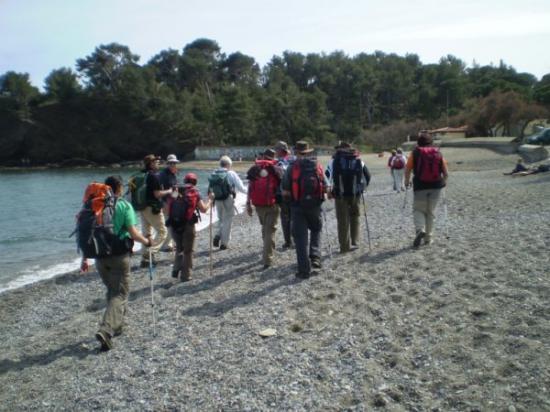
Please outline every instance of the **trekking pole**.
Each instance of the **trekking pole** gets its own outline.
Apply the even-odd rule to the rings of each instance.
[[[369,252],[373,251],[372,250],[371,241],[370,232],[367,215],[366,209],[366,205],[363,192],[361,192],[361,196],[363,205],[363,208],[365,220],[366,230],[369,247]]]
[[[209,269],[210,277],[212,277],[212,273],[213,267],[212,262],[213,242],[212,236],[213,230],[212,226],[213,218],[213,208],[214,204],[212,204],[210,208],[209,215]]]
[[[152,318],[153,320],[153,336],[156,336],[156,332],[155,311],[154,295],[153,274],[153,270],[152,253],[150,247],[149,250],[149,275],[150,279],[151,295]]]
[[[323,217],[325,229],[325,233],[326,233],[329,251],[329,257],[331,261],[332,259],[332,246],[330,240],[330,235],[329,235],[327,222],[326,213],[324,209],[321,209]]]

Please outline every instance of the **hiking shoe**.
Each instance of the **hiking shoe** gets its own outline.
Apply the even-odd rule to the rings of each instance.
[[[192,276],[190,274],[186,276],[182,276],[181,278],[181,282],[187,282],[191,280],[192,280]]]
[[[420,246],[422,240],[425,236],[425,232],[421,230],[420,230],[416,232],[416,236],[413,243],[413,246],[416,248]]]
[[[95,336],[98,341],[100,342],[101,346],[101,351],[107,351],[111,349],[112,349],[113,345],[111,339],[111,338],[108,333],[102,331],[98,331]]]
[[[307,279],[311,276],[310,275],[309,273],[303,273],[299,272],[295,274],[296,278],[301,279]]]
[[[215,236],[213,240],[213,246],[215,247],[219,247],[220,243],[220,237],[219,235],[215,235]]]
[[[220,247],[220,250],[226,250],[227,248],[227,246],[222,244]]]
[[[322,268],[322,265],[320,259],[316,258],[312,258],[311,261],[311,266],[318,269]]]
[[[149,261],[145,260],[141,260],[140,265],[141,268],[148,268],[149,266]]]
[[[177,271],[172,271],[171,274],[172,278],[173,278],[177,279],[179,276],[179,272]]]

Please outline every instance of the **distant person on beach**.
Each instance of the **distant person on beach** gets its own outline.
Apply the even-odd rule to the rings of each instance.
[[[193,173],[189,173],[184,176],[183,186],[178,187],[177,194],[170,196],[167,202],[168,215],[167,224],[176,245],[176,252],[174,262],[172,269],[172,277],[176,279],[180,278],[183,283],[192,279],[193,257],[194,242],[196,237],[196,232],[195,225],[199,219],[198,211],[206,213],[212,205],[213,201],[213,194],[210,195],[207,202],[203,201],[199,192],[196,188],[198,180],[197,175]]]
[[[153,228],[156,234],[153,243],[150,249],[152,258],[152,264],[156,266],[156,255],[160,250],[167,236],[167,229],[165,225],[165,216],[163,212],[163,208],[162,199],[173,192],[173,187],[163,189],[159,175],[159,157],[151,154],[144,158],[144,171],[146,174],[146,201],[147,205],[140,213],[142,228],[143,233],[148,237],[152,236]],[[142,254],[141,267],[149,267],[149,251],[144,249]]]
[[[232,161],[229,157],[224,155],[220,159],[220,167],[213,172],[209,178],[208,192],[214,194],[215,200],[215,205],[219,221],[217,233],[213,240],[213,245],[221,250],[227,249],[230,241],[233,216],[235,215],[235,203],[236,191],[247,194],[247,190],[237,173],[231,169],[232,165]]]
[[[317,275],[319,273],[311,270],[321,268],[321,248],[322,212],[321,205],[325,198],[326,189],[328,184],[322,168],[313,154],[313,150],[306,141],[299,141],[295,143],[294,152],[297,158],[295,162],[287,168],[282,181],[283,197],[290,200],[291,218],[291,229],[296,251],[298,271],[295,276],[300,279],[306,279],[313,275]]]
[[[170,189],[175,190],[177,186],[178,173],[177,164],[180,162],[175,154],[168,154],[166,161],[166,167],[159,173],[159,177],[162,189],[166,190]],[[173,252],[174,248],[174,243],[170,231],[168,231],[167,236],[161,248],[161,251]],[[163,206],[163,212],[166,219],[168,216],[168,201],[171,195],[167,195],[162,198]]]
[[[330,189],[329,196],[335,199],[335,205],[340,253],[345,253],[358,247],[360,222],[359,220],[360,212],[360,205],[362,198],[362,193],[369,184],[371,177],[369,170],[359,156],[359,152],[355,149],[349,143],[340,141],[335,148],[336,152],[330,162],[325,172],[329,179],[329,183]]]
[[[393,181],[393,190],[399,192],[405,190],[404,183],[404,175],[407,159],[403,152],[401,148],[397,148],[395,155],[391,159],[390,163],[390,167]]]
[[[524,162],[522,158],[518,158],[517,162],[514,168],[511,172],[507,173],[504,173],[504,175],[513,175],[528,171],[529,169],[523,164]]]
[[[252,216],[254,207],[258,216],[262,230],[263,251],[262,256],[263,269],[267,269],[272,265],[275,246],[275,235],[280,209],[276,198],[277,192],[280,186],[283,173],[283,169],[279,167],[275,158],[275,151],[271,149],[266,149],[263,154],[261,159],[256,160],[254,165],[247,171],[247,179],[249,180],[247,202],[246,204],[248,216]]]
[[[407,162],[405,176],[405,183],[408,188],[412,177],[414,195],[413,208],[413,217],[415,229],[415,237],[413,243],[413,247],[419,247],[422,241],[427,245],[431,244],[433,239],[434,213],[440,197],[441,191],[446,185],[448,177],[448,171],[446,162],[438,148],[433,146],[433,141],[431,135],[425,132],[420,132],[417,142],[417,145],[410,156]]]
[[[513,174],[513,176],[524,176],[541,173],[549,172],[550,170],[550,164],[542,164],[532,169],[528,169],[525,171],[521,171]]]
[[[101,350],[106,351],[113,347],[112,340],[113,336],[121,334],[124,323],[124,318],[127,311],[127,305],[130,286],[130,264],[131,244],[127,251],[112,256],[95,259],[96,268],[103,282],[107,288],[107,306],[96,337],[101,344]],[[145,249],[151,246],[151,239],[143,236],[137,228],[137,217],[131,204],[124,199],[122,195],[124,186],[121,176],[110,176],[105,180],[105,184],[111,187],[113,193],[116,197],[115,210],[113,216],[113,232],[121,239],[130,238],[143,244]],[[83,258],[81,264],[81,272],[88,272],[88,260]]]
[[[288,249],[292,247],[291,228],[291,218],[289,201],[284,199],[282,195],[282,189],[279,185],[277,192],[277,203],[280,208],[280,217],[284,240],[283,249]],[[295,159],[290,153],[287,143],[283,141],[279,141],[275,146],[277,165],[285,172],[289,166]]]

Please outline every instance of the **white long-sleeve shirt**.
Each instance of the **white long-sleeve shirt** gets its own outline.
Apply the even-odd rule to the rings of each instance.
[[[227,172],[227,179],[230,186],[234,187],[236,191],[238,191],[242,193],[247,193],[247,189],[238,175],[235,171],[226,169],[227,168],[221,168],[216,170],[222,170]]]

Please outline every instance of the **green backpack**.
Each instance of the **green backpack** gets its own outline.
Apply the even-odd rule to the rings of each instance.
[[[146,195],[146,183],[148,172],[140,172],[131,176],[128,182],[129,191],[131,196],[131,203],[133,207],[136,211],[140,211],[145,209],[148,205]]]
[[[208,179],[209,181],[209,192],[212,192],[214,194],[215,200],[225,200],[231,195],[233,191],[228,179],[228,175],[227,171],[223,170],[217,170],[212,173]]]

